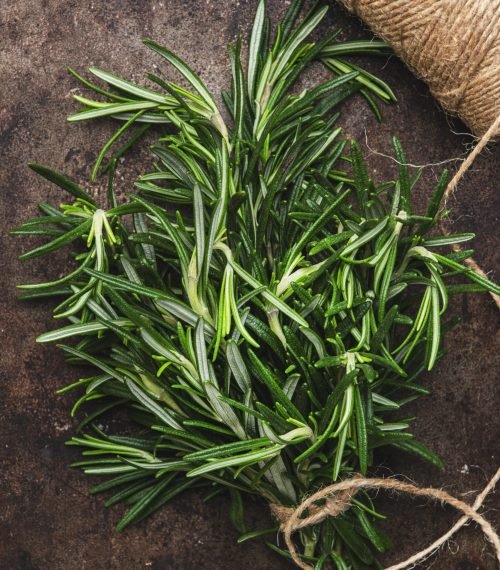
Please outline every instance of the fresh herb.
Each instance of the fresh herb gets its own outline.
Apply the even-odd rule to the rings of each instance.
[[[500,288],[461,265],[464,258],[453,253],[437,253],[435,248],[469,240],[472,233],[431,238],[447,176],[443,174],[424,217],[411,211],[411,192],[416,180],[407,169],[400,143],[394,138],[394,150],[400,166],[397,180],[378,185],[370,178],[359,145],[342,140],[335,110],[350,95],[360,91],[373,107],[375,98],[388,102],[395,99],[387,84],[338,57],[359,52],[385,52],[381,42],[336,42],[333,34],[316,43],[310,39],[327,9],[313,9],[297,24],[302,1],[294,1],[272,40],[264,2],[259,3],[249,44],[246,72],[241,64],[241,39],[231,46],[232,88],[222,96],[227,110],[223,113],[197,74],[173,53],[149,40],[144,43],[181,73],[188,88],[147,73],[157,88],[145,88],[95,68],[90,73],[108,84],[106,90],[71,72],[106,101],[75,96],[84,108],[69,119],[75,121],[111,116],[123,122],[99,154],[92,176],[109,173],[108,209],[101,209],[84,188],[45,167],[31,165],[34,170],[76,198],[58,208],[41,203],[41,216],[12,232],[21,235],[46,235],[50,241],[20,256],[26,260],[72,244],[76,269],[54,282],[20,286],[26,298],[59,297],[53,316],[69,324],[38,336],[38,342],[76,340],[75,345],[59,344],[71,363],[91,366],[92,374],[59,391],[80,390],[72,412],[86,410],[78,435],[68,443],[83,448],[84,461],[74,464],[89,474],[108,476],[91,491],[110,493],[106,506],[123,502],[130,507],[117,529],[143,519],[187,488],[205,487],[211,496],[226,490],[233,500],[231,519],[245,540],[277,529],[246,529],[241,496],[256,496],[276,504],[295,505],[314,490],[356,472],[367,473],[378,447],[390,445],[441,466],[440,460],[412,436],[403,405],[429,390],[417,383],[418,376],[438,361],[449,293],[470,289],[500,293]],[[319,570],[330,560],[339,568],[377,567],[376,556],[390,545],[374,524],[379,515],[368,495],[359,495],[346,515],[300,532],[306,556]],[[154,124],[164,129],[153,147],[154,167],[135,184],[140,193],[119,206],[112,186],[116,161]],[[320,60],[337,75],[321,84],[296,93],[293,86],[313,60]],[[126,410],[137,428],[132,435],[112,435],[98,426],[117,409]],[[105,156],[120,136],[140,126],[105,165]],[[452,275],[465,278],[465,285],[449,284]]]

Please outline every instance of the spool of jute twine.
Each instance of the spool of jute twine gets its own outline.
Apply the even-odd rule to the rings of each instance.
[[[416,75],[428,84],[431,92],[448,112],[461,118],[478,137],[482,137],[500,114],[500,0],[340,0],[346,7],[366,22],[375,33],[390,44],[396,53]],[[495,139],[500,133],[500,127],[489,136]]]
[[[276,504],[270,504],[271,512],[280,523],[280,530],[283,532],[286,544],[292,559],[297,566],[305,570],[313,570],[312,566],[305,562],[299,554],[292,538],[293,533],[306,527],[319,524],[327,518],[340,516],[351,507],[351,500],[358,491],[364,489],[382,489],[405,493],[415,497],[422,497],[434,500],[452,506],[464,514],[451,529],[431,544],[402,562],[391,566],[385,570],[401,570],[412,567],[433,554],[454,534],[465,524],[470,520],[474,520],[481,528],[485,537],[490,541],[495,551],[498,562],[500,563],[500,538],[491,525],[478,511],[487,496],[494,488],[500,477],[500,468],[476,498],[472,506],[452,496],[441,489],[429,488],[423,488],[392,478],[368,478],[357,476],[323,488],[307,498],[295,508]]]

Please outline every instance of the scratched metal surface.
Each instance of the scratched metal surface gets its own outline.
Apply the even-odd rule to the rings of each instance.
[[[62,258],[21,265],[16,259],[22,243],[7,236],[7,230],[34,213],[39,200],[60,200],[57,190],[34,176],[25,166],[29,159],[60,169],[85,185],[96,151],[110,133],[112,124],[67,125],[64,117],[74,109],[70,94],[75,84],[64,69],[68,64],[81,71],[93,64],[137,80],[160,61],[141,45],[141,38],[149,37],[172,48],[192,64],[214,91],[227,86],[229,70],[225,44],[249,30],[257,1],[173,0],[112,0],[108,1],[44,0],[3,0],[0,15],[0,39],[3,55],[0,61],[0,198],[1,202],[0,299],[0,568],[25,570],[120,569],[277,569],[291,567],[259,542],[236,545],[237,534],[228,521],[228,502],[222,498],[205,504],[201,495],[191,492],[169,503],[155,517],[118,535],[112,530],[121,513],[104,509],[102,499],[88,496],[89,480],[66,465],[77,457],[75,451],[64,446],[75,424],[69,417],[70,400],[54,393],[76,375],[53,346],[36,346],[34,336],[53,326],[49,304],[21,304],[15,300],[15,284],[53,277],[64,269]],[[443,474],[411,457],[393,453],[379,456],[384,473],[402,473],[419,483],[443,487],[456,494],[481,489],[498,464],[498,314],[487,295],[455,298],[450,312],[463,320],[446,340],[447,355],[425,381],[434,392],[413,405],[416,435],[442,457],[448,467]],[[341,121],[347,135],[363,140],[371,150],[388,155],[392,133],[401,139],[411,163],[428,164],[464,156],[471,140],[460,123],[445,117],[422,83],[413,77],[396,58],[360,61],[390,82],[399,97],[398,105],[384,109],[384,122],[379,126],[361,98],[345,105]],[[477,259],[487,271],[498,267],[500,244],[498,229],[500,158],[498,146],[478,159],[451,202],[456,230],[476,232]],[[456,517],[454,512],[406,500],[380,497],[379,504],[388,517],[385,525],[397,546],[385,559],[391,563],[409,555],[445,531]],[[424,568],[472,570],[495,568],[494,560],[476,528],[469,527]],[[371,37],[356,19],[333,5],[324,28],[343,27],[343,38]],[[126,193],[132,178],[149,160],[145,150],[119,169],[120,190]],[[392,176],[395,164],[372,151],[370,162],[376,179]],[[427,195],[443,166],[428,166],[417,191],[420,201]],[[269,524],[266,505],[248,505],[249,527]],[[282,14],[287,2],[268,0],[274,18]],[[491,520],[498,520],[493,497],[487,503]],[[316,67],[309,76],[311,83],[324,73]],[[458,162],[447,164],[454,171]]]

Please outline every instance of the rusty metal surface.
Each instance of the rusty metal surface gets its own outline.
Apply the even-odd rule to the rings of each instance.
[[[69,417],[70,399],[54,393],[76,375],[53,346],[36,346],[35,335],[54,326],[47,303],[23,304],[15,300],[15,284],[53,277],[64,269],[62,260],[31,262],[22,266],[16,259],[21,247],[20,240],[8,237],[7,230],[35,213],[37,201],[60,199],[57,190],[34,176],[25,166],[28,159],[55,167],[85,184],[98,149],[112,130],[110,124],[67,125],[64,117],[74,109],[69,92],[76,86],[65,70],[66,64],[81,70],[93,64],[137,80],[160,61],[140,44],[145,36],[170,46],[191,63],[213,90],[227,85],[229,69],[225,46],[239,32],[248,32],[257,1],[173,0],[93,0],[3,0],[0,15],[0,41],[3,54],[0,60],[0,198],[1,202],[0,305],[0,568],[5,570],[204,569],[277,569],[291,567],[258,542],[236,545],[237,534],[228,521],[228,502],[221,498],[205,504],[202,496],[192,492],[174,500],[153,518],[118,535],[112,530],[121,513],[104,509],[102,499],[88,496],[89,479],[66,466],[77,457],[75,451],[64,446],[75,424]],[[413,404],[416,434],[445,460],[447,470],[442,473],[409,456],[393,453],[378,457],[386,473],[404,474],[420,484],[443,486],[454,494],[481,489],[498,466],[498,314],[488,296],[455,297],[450,312],[463,320],[446,339],[447,355],[425,381],[434,392]],[[384,110],[385,121],[379,126],[361,99],[346,104],[341,121],[347,135],[366,141],[372,151],[390,155],[390,136],[395,133],[401,140],[411,163],[428,164],[464,156],[471,141],[460,124],[445,117],[427,91],[396,59],[366,61],[366,65],[389,81],[399,98],[398,104]],[[451,201],[456,230],[476,232],[477,259],[487,271],[498,267],[500,239],[498,230],[500,147],[479,158]],[[398,561],[434,539],[457,518],[454,512],[404,499],[380,498],[379,503],[389,518],[385,524],[397,545],[386,562]],[[471,570],[496,568],[492,555],[477,529],[470,526],[424,568]],[[333,5],[326,28],[342,26],[344,38],[369,37],[358,21]],[[149,160],[145,152],[118,171],[122,192],[130,187],[130,177]],[[372,152],[370,161],[376,180],[393,175],[394,162]],[[426,196],[443,166],[427,167],[416,194]],[[249,505],[249,526],[268,525],[266,505]],[[279,16],[287,3],[269,0],[272,15]],[[494,496],[487,501],[490,520],[498,522]],[[310,80],[323,72],[313,69]],[[446,165],[456,170],[457,161]]]

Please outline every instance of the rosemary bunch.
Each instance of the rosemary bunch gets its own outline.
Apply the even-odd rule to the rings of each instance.
[[[110,86],[105,89],[71,72],[105,101],[75,96],[84,108],[68,119],[75,121],[111,116],[123,122],[99,154],[92,177],[109,172],[108,208],[103,210],[87,192],[63,176],[36,164],[33,169],[71,194],[75,200],[58,208],[41,203],[42,216],[24,224],[12,233],[49,236],[54,239],[20,256],[25,260],[73,244],[74,270],[54,282],[21,286],[25,298],[60,297],[54,316],[70,323],[39,336],[39,343],[76,338],[73,345],[59,344],[71,363],[90,365],[94,372],[59,391],[80,390],[72,413],[85,406],[86,414],[70,444],[83,448],[84,460],[76,464],[89,474],[108,476],[92,493],[111,492],[106,505],[123,502],[130,507],[116,528],[141,520],[189,487],[205,487],[212,496],[228,490],[233,500],[232,519],[245,539],[277,529],[247,531],[242,512],[242,495],[254,495],[276,504],[294,505],[316,489],[356,472],[367,473],[377,447],[390,446],[417,454],[439,466],[441,461],[412,436],[403,405],[429,390],[417,383],[417,376],[437,363],[449,294],[468,291],[500,291],[499,287],[464,267],[462,262],[471,252],[443,253],[440,247],[472,239],[472,234],[428,237],[437,220],[448,175],[442,174],[424,217],[412,211],[411,192],[419,176],[411,177],[399,142],[394,138],[394,152],[400,165],[397,180],[377,185],[370,178],[358,144],[342,140],[335,108],[352,93],[361,92],[378,113],[375,97],[387,103],[395,98],[386,84],[338,56],[385,50],[379,42],[336,43],[333,34],[316,43],[309,38],[327,10],[314,8],[297,24],[302,1],[294,1],[272,39],[264,2],[259,3],[250,39],[246,72],[241,63],[241,40],[231,47],[232,89],[223,95],[226,113],[220,111],[215,100],[196,73],[170,51],[148,40],[144,43],[179,71],[189,88],[146,74],[158,88],[145,88],[101,70],[89,70]],[[338,568],[377,567],[376,551],[383,552],[390,543],[373,524],[379,516],[369,496],[359,493],[346,515],[300,532],[305,557],[320,569],[331,560]],[[116,160],[155,123],[164,129],[153,147],[154,168],[135,183],[138,193],[119,206],[112,187]],[[336,73],[332,79],[296,94],[292,89],[305,68],[316,59]],[[95,423],[118,409],[125,409],[137,428],[131,435],[106,433]],[[133,128],[137,129],[103,167],[105,154],[120,137]],[[449,284],[453,276],[463,276],[465,283]]]

